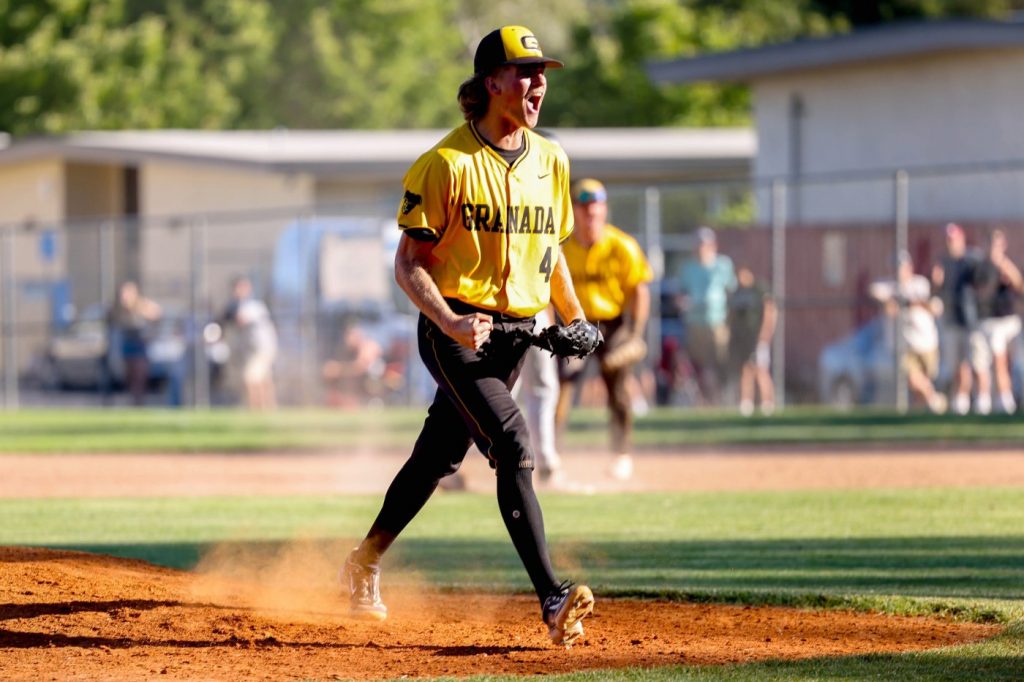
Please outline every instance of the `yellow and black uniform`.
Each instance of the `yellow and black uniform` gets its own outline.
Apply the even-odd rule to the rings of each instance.
[[[419,315],[419,353],[440,387],[430,414],[444,414],[444,420],[428,420],[428,440],[432,450],[460,452],[460,463],[472,438],[494,467],[502,464],[531,470],[534,465],[527,427],[508,391],[517,379],[529,343],[523,332],[533,331],[535,314],[550,303],[550,276],[560,256],[560,243],[571,235],[573,223],[567,159],[561,147],[526,129],[520,149],[509,152],[490,146],[470,121],[454,130],[413,164],[404,179],[404,194],[398,212],[398,227],[412,238],[434,241],[428,272],[453,311],[464,315],[478,310],[492,316],[494,327],[484,351],[471,351],[444,334],[427,316]],[[496,381],[480,381],[483,370]]]
[[[563,247],[563,252],[575,289],[588,321],[604,322],[621,317],[630,294],[639,284],[650,282],[653,278],[653,273],[637,241],[631,236],[611,224],[606,224],[603,229],[602,238],[588,248],[575,240],[568,241]]]
[[[532,485],[534,458],[527,423],[510,392],[520,372],[538,312],[550,303],[553,279],[559,304],[576,316],[579,306],[568,285],[559,245],[572,234],[574,215],[570,192],[568,159],[559,146],[530,131],[543,98],[544,68],[562,64],[543,55],[534,33],[522,26],[505,26],[484,36],[476,51],[473,76],[460,87],[460,104],[469,121],[452,131],[413,164],[405,176],[397,220],[403,235],[399,248],[415,255],[399,265],[421,278],[424,269],[451,310],[488,338],[463,345],[425,314],[419,315],[417,335],[419,354],[438,386],[411,454],[390,485],[381,508],[365,539],[348,557],[345,570],[353,612],[382,620],[387,614],[379,592],[379,560],[444,479],[457,472],[473,442],[495,468],[498,507],[510,537],[534,587],[551,641],[568,646],[583,634],[581,619],[591,612],[594,598],[589,588],[556,580],[546,545],[542,513]],[[428,282],[426,294],[412,286],[405,289],[422,311],[436,308],[436,294]],[[479,131],[486,130],[505,143],[519,142],[518,150],[494,147]],[[524,111],[521,125],[510,124],[513,99]],[[505,84],[492,99],[488,79]],[[473,312],[490,316],[490,326]],[[519,100],[519,90],[530,95]]]
[[[563,245],[563,255],[572,278],[573,285],[587,319],[597,324],[606,341],[594,354],[601,366],[601,374],[606,387],[611,415],[611,445],[615,453],[629,453],[631,449],[632,419],[631,401],[626,384],[631,366],[608,367],[601,360],[641,330],[632,329],[624,323],[625,308],[637,287],[653,280],[653,272],[637,241],[631,236],[611,224],[604,224],[600,239],[588,247],[572,238]],[[566,385],[577,385],[584,374],[585,362],[560,364],[562,389],[556,421],[562,426],[567,420],[571,394]]]
[[[559,256],[559,245],[571,234],[573,217],[568,182],[568,161],[561,147],[526,129],[522,149],[512,164],[479,135],[472,123],[466,123],[453,131],[414,163],[404,178],[404,194],[398,214],[399,227],[412,236],[436,241],[430,272],[442,295],[483,309],[522,318],[531,317],[547,305],[550,299],[550,276]]]
[[[545,547],[542,516],[530,483],[535,464],[527,422],[510,393],[522,367],[537,313],[550,303],[550,278],[560,256],[560,243],[572,234],[573,219],[567,158],[560,147],[524,128],[522,148],[510,153],[491,147],[469,122],[456,129],[414,163],[404,178],[404,194],[398,212],[399,228],[410,238],[434,242],[428,271],[452,310],[460,315],[480,311],[492,316],[493,325],[488,342],[479,352],[461,345],[421,312],[417,332],[420,357],[439,386],[409,459],[395,478],[363,548],[362,560],[372,564],[424,505],[442,479],[457,472],[473,442],[496,470],[498,501],[509,532],[541,601],[559,589]]]

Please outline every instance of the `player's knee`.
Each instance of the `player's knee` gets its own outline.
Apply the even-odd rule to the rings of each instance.
[[[496,472],[499,476],[506,475],[516,476],[521,472],[531,473],[535,467],[535,463],[531,454],[527,452],[524,456],[518,459],[507,458],[494,461]]]
[[[421,457],[417,458],[413,458],[408,465],[417,478],[421,478],[427,480],[435,479],[436,480],[455,474],[461,466],[462,461],[453,461],[441,458],[432,458]]]
[[[455,474],[460,468],[469,447],[469,441],[452,446],[421,446],[420,442],[414,448],[407,465],[413,469],[417,474],[427,479],[438,479]]]
[[[525,423],[519,420],[519,427],[506,429],[492,439],[488,453],[494,464],[495,468],[506,470],[534,469],[534,458]]]

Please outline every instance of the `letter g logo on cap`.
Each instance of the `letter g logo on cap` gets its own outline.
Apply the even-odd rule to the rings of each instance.
[[[524,48],[530,50],[540,50],[539,42],[534,35],[525,35],[521,37],[521,42]]]

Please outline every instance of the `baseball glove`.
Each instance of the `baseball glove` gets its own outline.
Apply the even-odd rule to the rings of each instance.
[[[647,345],[640,336],[631,335],[621,343],[609,349],[601,360],[602,368],[607,371],[614,371],[634,364],[644,359],[647,353]]]
[[[554,325],[547,327],[533,337],[531,343],[560,357],[574,357],[583,358],[593,353],[604,339],[597,327],[583,319],[576,319],[566,326]]]

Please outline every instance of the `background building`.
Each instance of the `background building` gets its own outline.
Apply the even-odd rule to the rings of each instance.
[[[280,303],[275,315],[307,316],[326,301],[349,306],[390,285],[390,249],[398,234],[394,221],[403,174],[416,157],[446,134],[445,130],[224,132],[169,130],[157,131],[90,132],[17,141],[0,150],[0,233],[11,264],[2,268],[11,298],[3,313],[15,331],[8,341],[9,365],[24,371],[53,331],[86,310],[110,303],[117,281],[135,278],[144,292],[178,315],[196,318],[212,315],[225,304],[232,276],[247,273],[261,296]],[[746,185],[757,145],[750,129],[582,129],[552,131],[572,159],[574,175],[601,177],[612,190],[628,230],[655,235],[661,231],[646,213],[641,187],[719,180]],[[693,215],[676,211],[677,230],[693,229]]]
[[[901,248],[911,252],[918,272],[928,274],[945,246],[941,228],[948,220],[963,224],[972,243],[983,244],[987,230],[997,225],[1008,231],[1011,255],[1018,263],[1024,255],[1024,131],[1020,114],[1024,101],[1019,74],[1024,66],[1024,21],[947,20],[888,24],[834,36],[654,63],[648,71],[657,82],[735,81],[751,87],[758,147],[752,166],[757,225],[775,227],[773,236],[743,230],[727,237],[724,247],[737,258],[761,264],[785,299],[785,324],[777,356],[786,359],[785,384],[807,393],[816,381],[817,357],[824,346],[865,323],[877,311],[865,292],[870,281],[892,275],[894,253]]]

